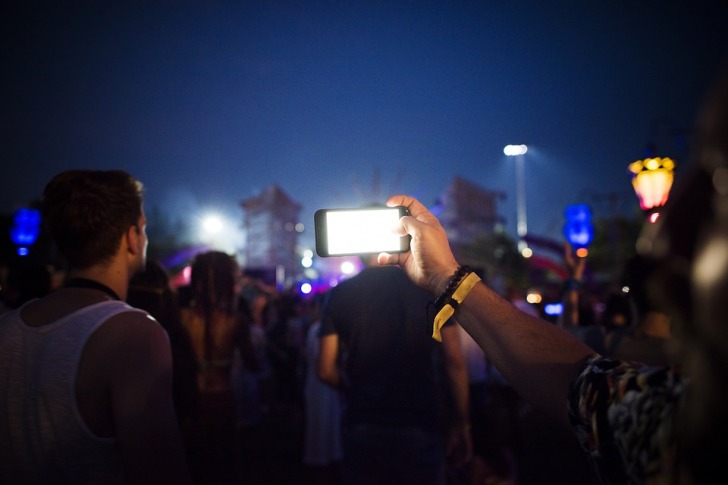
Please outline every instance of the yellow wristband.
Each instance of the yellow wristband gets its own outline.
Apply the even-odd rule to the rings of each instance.
[[[432,338],[440,342],[442,341],[441,332],[441,328],[452,316],[455,312],[457,306],[462,303],[475,285],[481,280],[475,272],[470,272],[459,284],[452,296],[450,301],[448,301],[436,315],[434,321]],[[451,304],[452,300],[456,303],[455,307]]]

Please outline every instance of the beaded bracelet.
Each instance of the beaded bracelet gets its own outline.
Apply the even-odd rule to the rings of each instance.
[[[433,322],[433,331],[432,338],[438,341],[442,342],[441,329],[447,321],[456,311],[460,303],[462,303],[472,289],[480,280],[476,273],[470,272],[463,278],[459,275],[460,270],[453,276],[453,281],[457,282],[452,285],[448,285],[448,288],[441,297],[443,302]],[[453,286],[452,291],[449,286]]]
[[[445,304],[447,299],[451,297],[462,278],[472,271],[469,266],[465,265],[458,268],[451,278],[446,288],[442,294],[432,302],[432,304],[436,311],[440,311]]]

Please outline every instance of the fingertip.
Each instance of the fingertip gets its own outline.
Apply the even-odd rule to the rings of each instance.
[[[380,253],[377,257],[377,260],[378,264],[383,265],[388,265],[397,264],[397,261],[395,259],[395,255],[390,254],[385,252],[382,252],[384,253]]]
[[[402,202],[404,200],[404,196],[400,194],[395,194],[397,195],[390,196],[385,203],[388,207],[394,207],[398,206],[403,205]]]

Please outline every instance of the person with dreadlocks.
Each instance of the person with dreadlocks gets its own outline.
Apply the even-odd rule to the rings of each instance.
[[[192,266],[190,290],[192,297],[188,306],[182,309],[182,323],[189,335],[197,362],[198,414],[190,430],[190,463],[196,483],[231,483],[239,481],[235,457],[234,395],[230,377],[237,349],[242,357],[243,365],[252,370],[257,368],[247,329],[248,323],[238,308],[238,282],[240,270],[233,256],[217,251],[208,251],[197,256]]]

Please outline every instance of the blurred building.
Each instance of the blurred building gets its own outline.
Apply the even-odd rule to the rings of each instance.
[[[275,283],[279,286],[286,286],[299,273],[300,259],[296,252],[299,234],[302,229],[299,219],[301,205],[290,198],[280,187],[274,185],[267,188],[262,194],[242,201],[241,205],[245,213],[243,224],[246,236],[243,254],[243,264],[247,272],[265,276],[269,283]]]
[[[457,256],[460,248],[470,244],[477,239],[485,236],[503,232],[505,220],[498,212],[498,201],[505,199],[505,192],[488,190],[457,176],[439,197],[439,210],[438,217],[446,231],[453,250]]]

